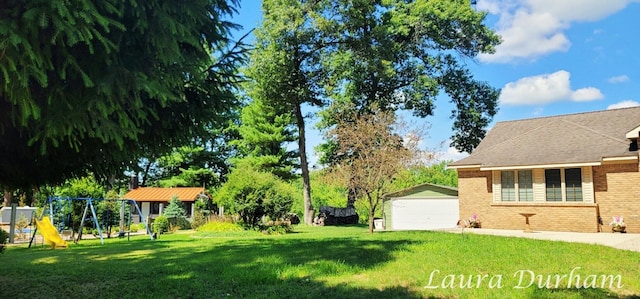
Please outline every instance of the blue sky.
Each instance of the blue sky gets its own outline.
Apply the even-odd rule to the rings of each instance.
[[[469,60],[467,64],[477,79],[489,82],[492,86],[502,89],[499,101],[499,110],[493,122],[502,121],[603,110],[640,105],[640,29],[640,0],[478,0],[476,8],[489,13],[485,23],[502,37],[502,42],[494,55],[480,55],[475,61]],[[452,123],[449,117],[452,107],[445,97],[437,101],[437,108],[433,116],[424,120],[432,125],[423,143],[426,148],[437,148],[443,160],[456,160],[466,156],[448,147]],[[244,27],[243,33],[259,25],[261,14],[259,0],[242,0],[239,12],[232,20]],[[313,149],[321,140],[319,132],[310,131],[308,148]],[[311,151],[308,155],[312,165],[317,159]]]

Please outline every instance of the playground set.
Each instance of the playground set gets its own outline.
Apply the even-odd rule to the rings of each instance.
[[[44,242],[54,248],[65,248],[69,245],[62,235],[70,236],[76,245],[81,239],[85,222],[91,221],[94,229],[97,230],[97,235],[104,245],[103,228],[96,214],[96,210],[95,203],[103,201],[116,201],[120,207],[120,225],[122,229],[126,221],[126,231],[120,230],[119,237],[125,237],[125,234],[129,240],[131,228],[131,208],[134,207],[137,213],[141,218],[141,222],[145,227],[146,233],[152,241],[154,238],[145,218],[135,200],[121,199],[116,200],[108,199],[49,197],[47,204],[43,209],[40,217],[35,219],[36,227],[29,243],[30,249],[38,231],[42,235]],[[74,202],[81,202],[84,208],[77,233],[74,230],[71,214]],[[89,210],[92,214],[88,217]],[[129,218],[124,216],[129,214]],[[48,216],[44,215],[48,212]]]

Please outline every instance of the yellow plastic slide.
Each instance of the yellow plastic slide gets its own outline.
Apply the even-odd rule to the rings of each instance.
[[[47,216],[44,216],[41,221],[36,219],[36,226],[37,230],[41,233],[45,241],[45,243],[49,244],[53,248],[64,247],[68,247],[67,241],[63,240]]]

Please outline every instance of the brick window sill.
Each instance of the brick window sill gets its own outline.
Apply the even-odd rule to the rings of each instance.
[[[595,207],[598,205],[594,203],[572,202],[503,202],[497,203],[495,202],[490,205],[493,207]]]

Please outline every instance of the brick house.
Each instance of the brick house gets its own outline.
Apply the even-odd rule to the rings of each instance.
[[[461,220],[475,214],[480,217],[483,228],[511,229],[523,229],[525,220],[521,213],[537,214],[529,219],[533,230],[588,232],[611,232],[609,224],[614,216],[623,216],[627,227],[627,232],[640,233],[640,167],[638,145],[640,130],[640,107],[629,108],[502,122],[496,124],[470,156],[448,165],[457,170],[459,178],[458,184]]]

